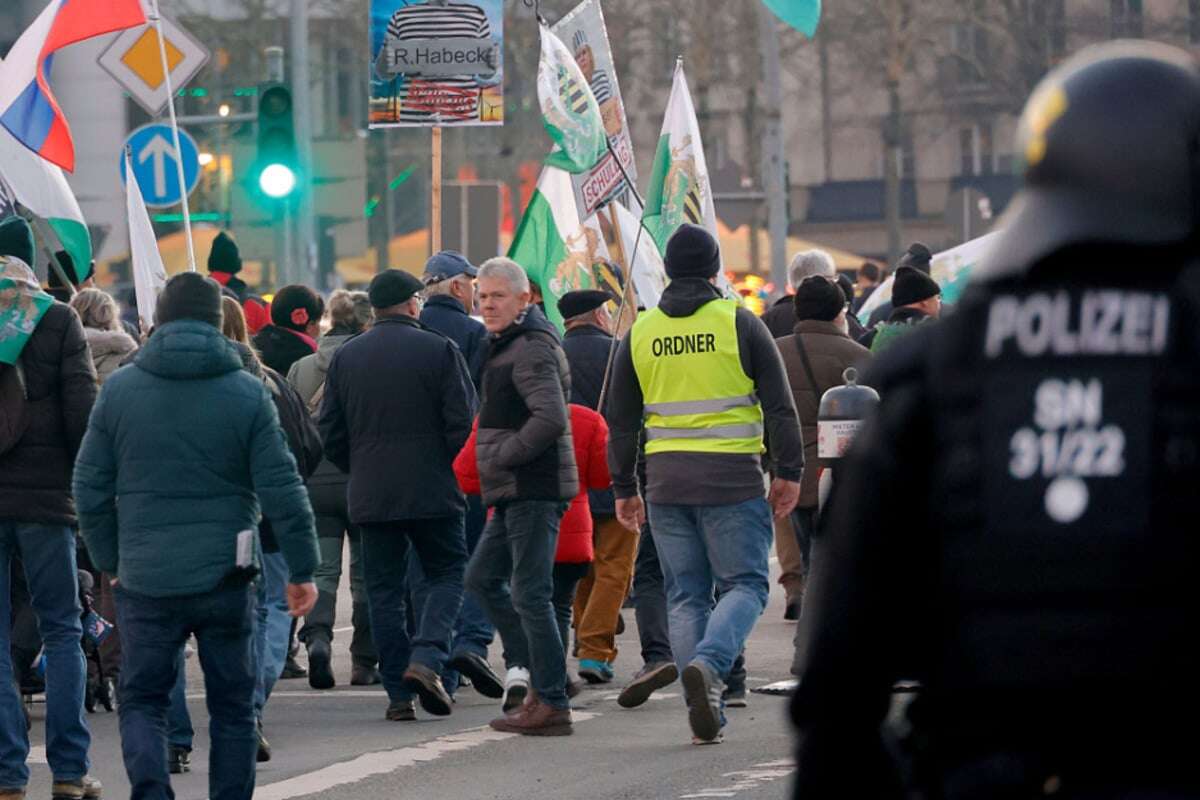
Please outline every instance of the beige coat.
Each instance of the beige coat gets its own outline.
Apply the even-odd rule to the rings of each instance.
[[[127,357],[138,349],[137,343],[125,331],[110,331],[84,327],[84,332],[98,377],[102,385]]]

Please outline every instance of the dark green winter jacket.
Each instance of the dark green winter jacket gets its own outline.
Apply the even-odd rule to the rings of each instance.
[[[208,592],[235,569],[238,533],[255,530],[263,513],[271,522],[294,583],[308,582],[319,561],[312,511],[294,459],[289,450],[273,403],[262,381],[245,371],[237,349],[213,325],[182,319],[159,328],[130,366],[117,371],[105,384],[93,410],[74,471],[74,489],[82,533],[94,563],[100,570],[117,575],[125,589],[156,598]]]

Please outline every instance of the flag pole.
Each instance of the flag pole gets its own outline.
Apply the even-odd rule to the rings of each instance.
[[[54,272],[73,298],[78,292],[75,285],[76,276],[68,277],[66,270],[59,261],[56,253],[50,245],[49,230],[40,217],[22,205],[18,207],[24,212],[23,216],[36,233],[36,236],[48,258],[49,269]],[[29,264],[31,270],[35,265]]]
[[[443,185],[442,156],[442,129],[440,125],[434,125],[431,131],[431,206],[430,241],[431,245],[430,256],[442,250],[442,207]],[[467,249],[464,242],[463,250]]]
[[[154,23],[157,35],[161,62],[168,101],[169,117],[172,130],[178,181],[181,198],[181,208],[184,224],[189,270],[193,272],[197,271],[188,198],[182,158],[182,149],[174,101],[174,95],[162,26],[162,19],[159,9],[159,0],[152,0],[152,14],[151,19]],[[135,179],[131,174],[128,178]]]
[[[618,309],[616,320],[618,325],[620,320],[624,314],[627,300],[633,289],[633,267],[636,261],[637,253],[640,248],[640,242],[644,226],[639,220],[638,231],[634,244],[633,253],[629,257],[628,273],[625,278],[625,286]],[[597,408],[598,413],[604,414],[605,400],[607,395],[619,340],[616,329],[614,330],[609,350]],[[632,191],[637,194],[636,188],[630,184]],[[616,234],[620,236],[619,227]],[[621,245],[623,251],[623,241]]]

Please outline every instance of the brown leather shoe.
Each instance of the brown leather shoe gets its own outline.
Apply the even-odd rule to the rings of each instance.
[[[422,708],[427,712],[436,716],[447,716],[451,714],[451,698],[444,688],[439,676],[428,667],[417,663],[412,663],[403,675],[403,683],[406,688],[417,694]]]
[[[490,725],[494,730],[532,736],[564,736],[573,734],[571,714],[569,709],[559,709],[537,701],[524,706],[518,711],[492,721]]]

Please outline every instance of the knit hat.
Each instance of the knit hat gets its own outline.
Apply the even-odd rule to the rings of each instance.
[[[371,305],[377,309],[388,308],[405,303],[424,288],[423,283],[413,275],[405,271],[396,269],[388,269],[375,276],[369,285],[368,292]]]
[[[930,249],[925,244],[918,242],[911,244],[898,263],[897,267],[912,267],[928,275],[930,271],[932,256]]]
[[[32,231],[27,221],[21,217],[13,215],[0,222],[0,255],[7,255],[20,259],[32,268],[35,258],[35,245]]]
[[[562,319],[568,320],[590,312],[615,299],[608,292],[596,290],[577,290],[565,294],[558,300],[557,307]]]
[[[798,321],[808,320],[833,321],[844,310],[846,302],[842,289],[835,283],[822,276],[810,276],[804,280],[797,289],[794,299],[796,317]]]
[[[693,277],[709,279],[717,275],[720,268],[720,257],[719,246],[711,234],[704,228],[693,224],[685,223],[671,236],[667,244],[665,258],[666,273],[671,279]]]
[[[311,288],[301,285],[289,285],[280,289],[273,299],[270,308],[271,320],[274,325],[302,333],[311,323],[319,321],[324,312],[324,302]]]
[[[221,231],[213,241],[208,260],[208,272],[222,272],[230,274],[237,274],[242,268],[242,262],[237,244],[226,232]]]
[[[940,286],[927,274],[913,267],[904,266],[897,269],[895,274],[892,295],[892,302],[894,309],[918,303],[941,294]]]
[[[193,272],[184,272],[170,279],[165,285],[158,298],[155,313],[155,325],[161,326],[173,321],[184,319],[190,319],[208,323],[219,329],[222,324],[221,287],[214,280]]]

